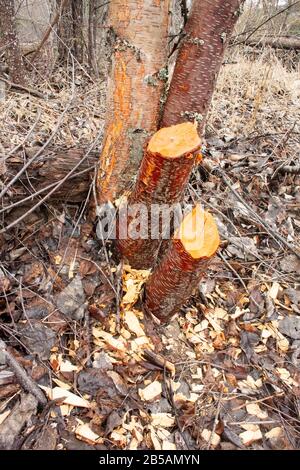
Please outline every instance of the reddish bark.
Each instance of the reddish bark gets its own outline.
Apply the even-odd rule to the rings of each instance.
[[[197,286],[201,277],[206,271],[210,261],[218,248],[219,244],[219,238],[217,226],[212,216],[208,213],[204,212],[200,212],[203,222],[201,230],[195,230],[192,234],[192,241],[190,244],[186,238],[186,232],[190,232],[190,221],[196,217],[199,206],[196,206],[191,213],[186,216],[181,225],[181,229],[187,225],[187,231],[185,228],[174,237],[168,251],[157,268],[148,280],[145,289],[145,301],[144,306],[146,313],[152,314],[158,318],[163,322],[167,322],[172,316],[178,312],[181,307],[189,298]]]
[[[224,52],[234,26],[239,15],[240,7],[244,0],[194,0],[191,12],[185,28],[185,34],[181,44],[164,110],[161,127],[167,126],[188,120],[197,120],[200,124],[199,132],[203,128],[207,112],[211,99],[215,84],[222,62]]]
[[[126,189],[130,188],[137,173],[142,158],[144,141],[157,130],[160,110],[160,100],[164,84],[161,73],[167,61],[168,0],[114,0],[109,3],[108,21],[114,46],[111,71],[108,84],[107,113],[103,144],[98,175],[99,202],[113,201],[120,197]]]
[[[135,187],[127,201],[128,207],[137,204],[144,204],[147,209],[147,215],[142,222],[148,229],[147,238],[133,239],[129,229],[134,217],[129,218],[127,225],[129,234],[125,239],[119,238],[117,244],[121,253],[129,262],[132,267],[139,269],[144,269],[152,267],[156,260],[161,241],[162,232],[161,219],[157,220],[160,226],[158,239],[151,239],[151,229],[150,212],[155,204],[162,206],[167,205],[170,209],[172,205],[182,200],[183,194],[193,167],[201,141],[198,135],[196,126],[191,123],[184,123],[176,126],[161,129],[150,139],[140,169]]]

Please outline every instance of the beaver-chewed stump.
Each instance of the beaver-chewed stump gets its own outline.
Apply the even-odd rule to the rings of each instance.
[[[175,234],[168,250],[158,266],[148,280],[145,287],[145,291],[144,308],[146,312],[151,314],[158,318],[163,322],[167,322],[172,316],[178,312],[183,305],[190,297],[197,286],[201,278],[205,273],[211,260],[219,246],[220,241],[217,226],[211,214],[202,210],[198,204],[183,220],[178,230]]]
[[[157,222],[158,228],[155,239],[153,235],[153,210],[155,206],[159,209],[170,208],[175,204],[182,201],[184,192],[197,157],[197,151],[199,150],[201,141],[197,131],[197,125],[190,123],[184,123],[161,129],[153,135],[149,142],[145,152],[134,189],[126,202],[126,207],[131,210],[136,208],[138,213],[127,214],[127,221],[123,223],[119,218],[119,225],[123,231],[119,231],[117,245],[120,252],[128,261],[133,268],[140,269],[146,269],[152,267],[156,260],[161,242],[163,231],[161,216]],[[136,234],[137,217],[143,226],[137,238]],[[124,226],[126,222],[127,232],[124,234]],[[142,208],[146,213],[141,213]]]

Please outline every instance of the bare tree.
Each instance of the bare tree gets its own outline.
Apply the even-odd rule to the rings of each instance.
[[[58,24],[58,35],[59,39],[58,44],[58,53],[60,61],[65,62],[68,58],[70,52],[79,62],[83,62],[83,43],[84,45],[83,36],[83,0],[68,0],[67,4],[65,4],[64,0],[57,0],[57,8],[60,8],[61,12],[60,18]]]
[[[5,49],[5,56],[9,71],[11,81],[17,84],[24,84],[26,81],[26,73],[22,58],[20,46],[16,28],[15,17],[15,9],[14,0],[0,0],[0,31],[3,38],[3,42]]]

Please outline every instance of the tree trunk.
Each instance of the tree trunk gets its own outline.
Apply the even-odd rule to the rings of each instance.
[[[22,59],[21,51],[15,23],[15,11],[14,0],[0,0],[0,32],[4,39],[6,61],[9,68],[10,79],[13,83],[24,85],[26,82],[26,74],[24,65]]]
[[[160,107],[160,100],[164,84],[163,80],[164,76],[162,69],[166,65],[167,55],[168,0],[115,0],[109,3],[108,19],[112,41],[115,43],[108,89],[106,124],[98,178],[99,201],[104,202],[109,200],[113,202],[117,198],[132,184],[142,158],[142,149],[146,138],[157,129]]]
[[[58,23],[58,52],[59,60],[63,62],[67,62],[70,52],[78,62],[83,62],[83,0],[68,0],[68,4],[64,5],[64,0],[57,0],[57,8],[59,8],[61,12],[60,19]]]
[[[142,162],[135,187],[128,199],[127,209],[134,211],[130,216],[125,212],[128,221],[122,220],[123,209],[121,205],[119,222],[123,233],[119,234],[117,245],[121,253],[129,262],[132,267],[139,269],[151,268],[157,258],[162,236],[169,236],[163,232],[171,226],[164,226],[171,223],[170,216],[173,205],[182,201],[184,191],[190,176],[196,157],[196,152],[200,146],[200,139],[195,125],[191,123],[185,123],[159,130],[150,140]],[[139,213],[139,233],[136,233],[137,217],[135,210]],[[126,226],[129,233],[123,231]],[[164,216],[160,210],[165,210]],[[162,217],[166,218],[165,224]],[[156,209],[158,213],[153,214]]]
[[[170,247],[161,262],[146,283],[144,306],[146,313],[150,313],[158,318],[163,322],[168,321],[172,316],[178,312],[181,307],[189,298],[197,286],[201,277],[206,271],[210,261],[219,246],[219,238],[217,226],[212,216],[208,213],[202,211],[199,206],[196,206],[191,213],[186,216],[183,221],[178,232],[173,239]]]
[[[96,20],[96,4],[95,0],[89,0],[88,23],[88,63],[92,71],[96,72],[95,52],[96,48],[96,35],[95,37],[96,30],[95,26]]]
[[[179,51],[164,110],[161,126],[164,127],[188,120],[200,122],[200,132],[204,125],[206,116],[222,61],[223,55],[231,33],[238,17],[243,0],[194,0],[191,12],[187,22]]]

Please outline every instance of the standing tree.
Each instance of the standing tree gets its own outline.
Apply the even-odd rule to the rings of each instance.
[[[146,139],[157,129],[159,118],[160,100],[164,84],[165,73],[164,69],[167,59],[168,12],[169,0],[115,0],[110,2],[108,14],[108,24],[113,45],[113,53],[111,69],[108,86],[107,109],[105,131],[98,178],[99,201],[113,201],[121,195],[131,185],[138,170],[141,161],[143,145]]]
[[[20,46],[16,28],[15,17],[15,9],[14,0],[0,0],[0,33],[3,38],[3,42],[5,49],[5,54],[6,60],[9,70],[11,81],[17,84],[24,84],[26,81],[26,73],[22,58]]]
[[[68,58],[70,52],[78,62],[83,62],[83,0],[61,0],[57,0],[57,7],[61,12],[57,30],[58,38],[58,55],[60,61],[65,62]]]

